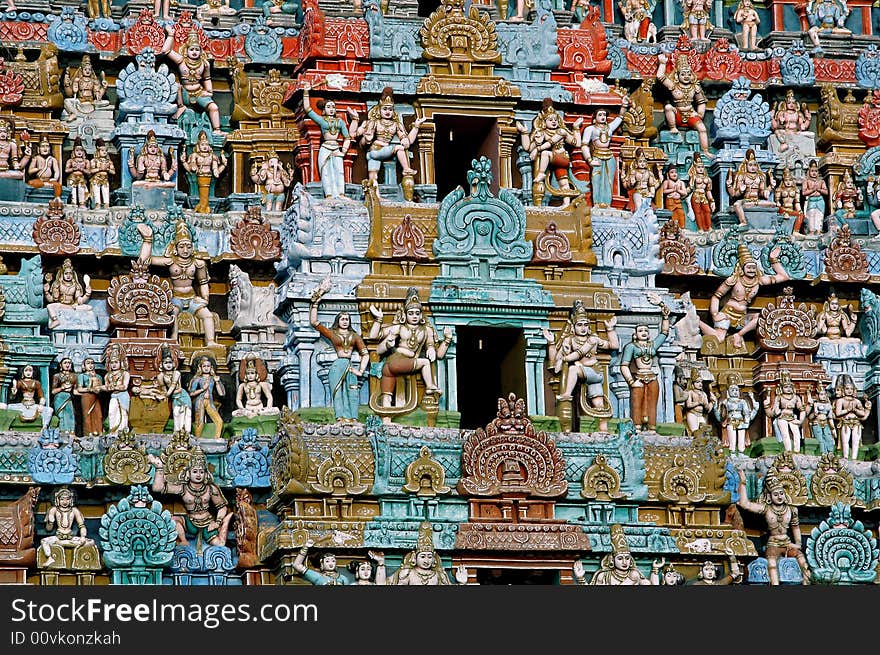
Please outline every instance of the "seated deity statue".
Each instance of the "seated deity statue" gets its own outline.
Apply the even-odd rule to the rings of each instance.
[[[832,341],[836,341],[851,337],[857,324],[856,317],[856,311],[848,304],[842,307],[836,293],[832,290],[824,304],[822,310],[817,316],[817,336],[821,339]]]
[[[54,276],[50,273],[45,274],[45,282],[43,286],[44,296],[48,303],[47,308],[49,319],[48,328],[52,329],[62,327],[87,327],[96,321],[93,308],[88,303],[92,293],[89,275],[83,275],[83,284],[80,283],[71,260],[67,258],[62,263],[61,269]],[[96,323],[93,329],[97,329]]]
[[[177,184],[172,180],[177,170],[177,161],[173,148],[169,148],[168,157],[163,153],[153,130],[149,130],[145,143],[135,158],[133,150],[128,159],[129,171],[133,179],[133,186],[142,186],[146,188],[161,187],[176,188]]]
[[[775,198],[778,213],[782,216],[793,221],[792,233],[799,233],[804,221],[805,215],[802,210],[801,197],[802,190],[793,175],[789,167],[785,166],[782,172],[782,176],[778,186],[775,192]]]
[[[62,82],[65,96],[64,103],[64,120],[71,122],[92,113],[97,109],[110,106],[110,101],[105,98],[108,85],[103,72],[99,75],[94,72],[90,55],[86,54],[82,59],[80,69],[66,68]]]
[[[14,136],[14,122],[0,119],[0,178],[24,180],[24,166],[21,161],[20,154],[21,152]]]
[[[267,381],[268,377],[268,372],[262,358],[250,352],[241,361],[239,367],[239,383],[236,396],[237,409],[232,412],[232,417],[244,417],[251,418],[262,415],[266,416],[280,414],[279,408],[273,406],[271,387]]]
[[[822,49],[819,39],[819,34],[852,34],[845,24],[851,12],[845,0],[811,0],[807,3],[806,14],[809,25],[807,33],[816,50],[821,51]]]
[[[230,0],[205,0],[204,4],[200,5],[197,10],[197,16],[200,21],[218,16],[229,16],[237,14],[237,9],[230,7]]]
[[[770,140],[771,149],[779,153],[784,153],[791,149],[799,150],[802,159],[815,153],[815,134],[809,131],[812,119],[812,114],[805,102],[798,104],[793,91],[789,89],[784,100],[778,103],[772,115],[771,122],[772,134]]]
[[[45,556],[43,567],[49,567],[56,561],[52,553],[52,546],[59,546],[63,549],[89,545],[95,546],[94,540],[87,538],[87,532],[84,518],[82,513],[75,505],[75,499],[73,491],[65,486],[58,489],[54,495],[52,507],[45,514],[45,525],[48,536],[42,539],[40,546]]]
[[[431,523],[424,522],[420,525],[416,548],[405,556],[400,568],[392,575],[387,584],[392,585],[411,585],[422,586],[451,585],[450,580],[440,558],[436,553],[433,540]],[[455,579],[457,583],[463,585],[468,583],[468,572],[465,566],[458,566],[455,570]]]
[[[11,403],[0,403],[0,408],[19,412],[21,421],[29,423],[35,421],[39,415],[41,419],[43,429],[48,428],[54,410],[49,404],[49,399],[44,392],[40,381],[35,379],[33,366],[28,364],[21,369],[19,377],[13,382],[9,398],[13,399],[21,395],[20,401]]]
[[[729,177],[727,181],[727,190],[730,197],[735,200],[733,204],[734,211],[741,225],[748,225],[745,213],[746,209],[754,207],[766,207],[776,209],[776,204],[769,199],[773,187],[768,182],[768,175],[762,171],[753,149],[748,149],[735,174]]]
[[[24,146],[21,166],[25,167],[25,162],[29,162],[26,169],[27,175],[26,180],[28,185],[34,188],[39,189],[46,187],[53,187],[55,197],[60,199],[62,188],[61,178],[62,171],[59,161],[52,153],[52,146],[47,136],[43,135],[38,144],[36,155],[32,155],[32,147],[28,141]]]

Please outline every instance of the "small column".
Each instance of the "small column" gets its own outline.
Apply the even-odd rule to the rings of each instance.
[[[535,328],[523,330],[526,342],[525,364],[526,370],[526,400],[529,414],[543,416],[546,412],[543,368],[546,357],[547,343],[540,329]]]

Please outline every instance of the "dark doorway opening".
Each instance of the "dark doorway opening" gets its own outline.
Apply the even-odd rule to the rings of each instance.
[[[488,569],[478,568],[475,574],[480,585],[560,585],[559,571],[551,569],[527,569],[505,568],[492,568]]]
[[[524,398],[526,393],[525,362],[526,343],[521,329],[513,328],[477,327],[462,326],[457,328],[456,365],[458,400],[462,429],[473,429],[484,427],[496,417],[498,398],[505,398],[511,393],[515,393],[517,397]]]
[[[429,17],[441,4],[440,0],[418,0],[418,16],[423,17]]]
[[[458,186],[462,186],[468,194],[467,172],[472,168],[472,161],[486,155],[492,162],[493,178],[491,189],[493,193],[498,193],[498,156],[499,146],[497,125],[495,118],[476,116],[462,116],[435,114],[434,119],[436,127],[434,148],[435,180],[437,187],[437,200],[441,200]]]

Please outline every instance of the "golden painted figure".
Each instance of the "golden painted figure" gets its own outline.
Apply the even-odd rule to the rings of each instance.
[[[863,194],[861,190],[855,186],[851,173],[849,169],[845,169],[842,180],[838,184],[837,188],[834,194],[834,201],[835,207],[844,219],[853,219],[856,215],[858,205],[862,203],[863,199]]]
[[[94,208],[110,208],[110,177],[116,173],[115,166],[107,151],[106,144],[102,138],[96,138],[95,143],[95,154],[89,164],[89,180],[91,188],[91,194]]]
[[[85,149],[80,138],[76,137],[70,155],[65,163],[65,172],[67,175],[67,184],[71,189],[71,202],[78,207],[86,207],[89,196],[87,178],[90,168],[90,163]]]
[[[791,172],[790,168],[787,166],[783,169],[781,180],[775,194],[777,210],[780,215],[789,217],[793,220],[792,233],[799,233],[803,223],[805,216],[802,210],[800,197],[802,192]]]

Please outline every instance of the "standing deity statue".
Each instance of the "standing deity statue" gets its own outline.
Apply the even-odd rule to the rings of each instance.
[[[200,41],[200,32],[193,27],[189,32],[181,54],[174,49],[174,34],[168,34],[161,53],[166,54],[178,67],[180,78],[178,90],[178,109],[174,118],[179,118],[188,108],[199,107],[207,112],[214,134],[223,135],[220,125],[220,116],[219,109],[213,98],[213,89],[210,71],[210,57],[203,51]]]
[[[104,355],[104,359],[107,372],[104,382],[104,391],[110,392],[110,399],[108,407],[108,434],[114,435],[128,428],[128,423],[130,404],[130,396],[129,391],[130,375],[128,371],[128,362],[124,345],[116,343],[109,346]]]
[[[206,417],[210,417],[214,425],[214,438],[221,438],[224,422],[216,408],[214,394],[221,397],[225,396],[225,389],[216,371],[216,363],[210,355],[202,355],[196,361],[192,369],[196,372],[189,383],[189,394],[192,400],[193,410],[193,433],[196,438],[200,438],[204,429]]]
[[[712,214],[715,210],[716,205],[712,191],[712,181],[706,169],[700,153],[695,153],[692,163],[688,171],[689,182],[692,190],[690,202],[696,224],[700,231],[710,231],[712,227]]]
[[[52,546],[56,545],[62,548],[74,548],[89,544],[94,545],[94,541],[87,538],[87,531],[83,514],[75,505],[75,499],[74,492],[68,487],[64,486],[59,488],[54,494],[52,507],[46,512],[45,519],[46,532],[51,534],[41,540],[40,546],[45,557],[43,567],[49,567],[54,564],[56,560],[52,555]]]
[[[102,138],[96,138],[95,143],[95,153],[89,164],[89,180],[91,188],[91,194],[94,208],[110,208],[110,176],[115,174],[115,166],[107,151],[106,144]]]
[[[19,402],[7,403],[0,403],[0,408],[19,412],[21,420],[25,422],[34,422],[39,414],[43,429],[48,428],[54,410],[49,404],[49,399],[44,393],[41,383],[34,378],[35,371],[33,365],[27,364],[21,370],[18,378],[13,381],[9,398],[14,399],[20,394],[21,398]]]
[[[96,74],[93,68],[90,55],[86,54],[82,59],[80,69],[66,68],[62,82],[65,97],[64,102],[65,120],[71,122],[82,116],[93,113],[96,109],[110,107],[110,102],[104,98],[108,87],[104,73]]]
[[[777,210],[780,215],[789,217],[794,221],[792,229],[793,233],[799,233],[805,217],[801,205],[801,189],[798,185],[788,166],[784,166],[782,176],[778,187],[776,190],[775,195]]]
[[[709,311],[713,322],[713,327],[700,320],[700,328],[704,335],[715,337],[719,342],[724,340],[731,328],[740,328],[733,335],[734,347],[741,348],[744,344],[743,336],[754,330],[758,322],[758,313],[748,314],[749,306],[763,285],[774,284],[791,278],[779,259],[780,248],[776,247],[770,253],[769,259],[774,271],[774,275],[759,274],[758,264],[748,247],[744,243],[740,243],[737,263],[731,276],[726,279],[715,292],[710,301]],[[727,295],[729,297],[721,309],[721,300]]]
[[[306,562],[309,551],[315,544],[314,540],[309,538],[298,552],[292,566],[293,570],[313,585],[324,586],[348,585],[353,583],[338,570],[335,553],[327,551],[317,553],[312,558],[315,568],[309,568]]]
[[[170,400],[174,432],[191,432],[192,426],[192,401],[189,395],[183,387],[181,372],[178,369],[177,358],[171,348],[163,347],[159,354],[159,372],[155,379],[155,388],[152,397],[157,400]]]
[[[631,209],[636,212],[645,202],[651,204],[660,185],[658,176],[649,164],[647,157],[643,148],[637,147],[634,153],[634,159],[630,164],[627,172],[622,181],[624,187],[629,190],[631,199]]]
[[[63,357],[59,363],[59,370],[52,378],[50,389],[52,394],[52,402],[54,414],[58,421],[58,427],[60,431],[72,433],[75,431],[75,412],[73,402],[73,395],[76,384],[76,375],[74,371],[73,362],[69,357]]]
[[[0,178],[24,180],[23,164],[20,158],[20,150],[14,136],[14,123],[12,120],[0,119]]]
[[[150,129],[144,145],[135,158],[133,149],[128,158],[129,171],[134,181],[133,184],[142,186],[146,188],[159,187],[176,188],[176,183],[171,181],[177,170],[177,163],[173,148],[169,148],[168,159],[162,151],[154,131]]]
[[[280,414],[279,408],[273,406],[272,391],[268,380],[268,372],[265,364],[259,356],[253,353],[247,353],[239,365],[239,383],[236,395],[236,403],[237,409],[232,412],[232,417],[242,417],[253,418],[259,416],[268,416]]]
[[[705,155],[711,157],[708,142],[708,133],[703,119],[706,109],[707,99],[686,55],[677,56],[674,73],[666,74],[668,55],[661,52],[658,56],[659,67],[656,74],[657,80],[671,92],[672,102],[664,105],[664,111],[670,134],[678,134],[678,127],[686,127],[697,130],[699,136],[700,148]]]
[[[778,441],[782,442],[785,452],[801,453],[801,431],[806,418],[806,412],[804,402],[798,394],[788,371],[782,370],[780,374],[773,402],[768,395],[763,402],[765,412],[772,421],[774,433]]]
[[[174,320],[171,337],[172,341],[177,341],[178,329],[177,318],[181,311],[189,312],[201,320],[207,347],[216,346],[214,318],[208,307],[210,292],[208,266],[207,260],[196,257],[191,232],[185,221],[179,220],[175,227],[175,236],[168,245],[163,256],[152,255],[153,235],[152,225],[145,223],[138,224],[137,229],[143,238],[138,261],[155,266],[167,266],[172,286],[172,308]]]
[[[73,393],[81,398],[80,399],[83,421],[83,436],[89,436],[99,435],[103,433],[103,418],[99,393],[105,389],[103,380],[96,370],[94,358],[88,357],[83,362],[83,370],[77,377],[77,383]]]
[[[409,132],[406,131],[401,117],[395,110],[392,87],[385,87],[382,92],[379,102],[368,112],[367,120],[358,126],[358,113],[349,109],[349,115],[352,119],[351,134],[353,138],[360,138],[362,144],[367,150],[366,154],[369,183],[378,185],[378,174],[383,162],[396,158],[401,167],[403,178],[411,178],[418,172],[410,166],[408,149],[415,140],[421,126],[427,119],[423,117],[415,120]],[[393,143],[396,138],[399,143]]]
[[[83,285],[78,279],[72,261],[68,258],[62,262],[61,268],[54,277],[51,273],[45,273],[43,289],[45,299],[47,303],[47,312],[49,319],[48,328],[53,329],[59,327],[61,323],[61,313],[68,311],[83,312],[91,314],[95,311],[88,303],[92,293],[89,275],[83,275]]]
[[[383,312],[373,305],[369,308],[374,320],[368,338],[380,340],[377,350],[378,356],[386,356],[381,371],[381,402],[383,407],[390,407],[398,376],[403,376],[420,372],[425,385],[425,394],[439,396],[442,392],[436,385],[432,368],[434,362],[445,357],[448,348],[452,341],[452,333],[449,327],[444,328],[444,336],[438,345],[434,329],[423,316],[422,305],[415,288],[410,288],[403,304],[390,325],[382,327]]]
[[[706,40],[710,24],[711,0],[680,0],[683,12],[683,19],[685,24],[682,29],[687,25],[687,31],[691,40]]]
[[[208,468],[204,455],[199,452],[192,456],[189,464],[181,473],[179,481],[171,481],[166,479],[163,462],[156,455],[148,454],[147,459],[156,468],[151,489],[157,493],[178,495],[186,513],[186,518],[174,516],[178,544],[187,546],[190,539],[200,539],[206,544],[216,546],[225,546],[230,522],[234,514],[229,511],[228,504],[220,488],[216,485]],[[213,505],[215,512],[210,511]]]
[[[67,183],[71,190],[71,200],[73,204],[79,207],[86,207],[89,195],[88,190],[87,176],[90,170],[90,163],[80,137],[76,137],[70,156],[65,163],[65,172],[67,175]]]
[[[610,147],[612,134],[622,125],[623,116],[629,106],[629,98],[625,96],[622,99],[621,113],[609,123],[607,110],[603,109],[596,110],[593,123],[585,128],[581,140],[584,159],[591,167],[591,191],[593,204],[599,207],[607,207],[611,205],[613,186],[617,176],[617,161]]]
[[[627,542],[622,526],[615,524],[610,527],[612,553],[604,556],[601,561],[599,570],[595,573],[588,585],[611,586],[652,585],[651,580],[645,576],[637,567]],[[580,560],[576,560],[572,568],[573,573],[576,583],[580,585],[587,585],[584,567]],[[662,565],[656,561],[653,570],[658,573]]]
[[[842,307],[836,294],[832,289],[827,299],[823,305],[822,311],[817,315],[817,330],[816,334],[819,338],[833,341],[851,337],[856,327],[856,311],[848,304]]]
[[[571,158],[568,147],[581,148],[582,144],[579,129],[583,121],[580,117],[573,125],[573,129],[567,128],[549,98],[545,98],[540,112],[533,121],[532,129],[530,134],[522,123],[517,122],[516,126],[521,136],[521,145],[528,153],[534,164],[533,187],[549,189],[548,174],[552,174],[561,193],[563,207],[568,206],[573,193],[569,179],[570,173]]]
[[[694,436],[699,435],[707,423],[708,415],[716,405],[717,400],[711,392],[706,393],[699,369],[695,367],[691,370],[691,374],[685,394],[683,405],[684,413],[684,419],[687,434]]]
[[[213,180],[218,179],[226,168],[227,162],[225,154],[221,151],[219,157],[215,154],[205,131],[201,131],[198,136],[197,142],[188,156],[182,151],[181,155],[183,167],[189,172],[196,176],[198,189],[199,201],[193,210],[197,213],[207,214],[211,212],[209,201],[211,185]]]
[[[591,406],[600,412],[609,406],[603,387],[604,378],[596,369],[599,363],[597,355],[600,348],[615,351],[620,347],[616,329],[616,318],[605,321],[608,339],[603,339],[591,333],[588,313],[582,301],[576,300],[573,305],[569,319],[557,342],[551,331],[546,328],[543,333],[548,345],[548,358],[552,363],[554,373],[564,374],[563,391],[557,397],[557,401],[571,401],[576,387],[580,382],[585,385],[585,394]],[[607,418],[600,414],[598,428],[599,432],[608,432]]]
[[[817,235],[822,233],[826,207],[825,197],[829,192],[825,180],[820,176],[818,162],[814,159],[809,162],[806,174],[801,182],[801,190],[803,197],[805,215],[808,235]]]
[[[742,571],[736,558],[732,550],[728,548],[726,551],[728,555],[730,566],[730,573],[722,577],[719,577],[719,570],[717,565],[713,561],[707,560],[701,566],[697,580],[690,584],[700,586],[724,586],[734,584],[740,584],[743,579]]]
[[[670,308],[664,304],[660,304],[662,319],[659,333],[652,341],[648,324],[640,324],[635,327],[631,342],[624,347],[619,367],[620,373],[630,388],[630,417],[638,430],[655,431],[657,420],[657,408],[660,387],[658,379],[660,373],[657,361],[657,351],[666,341],[670,326],[669,322]]]
[[[451,585],[450,580],[440,558],[437,554],[434,547],[431,523],[424,522],[420,524],[416,548],[406,554],[400,567],[391,577],[386,584],[393,585],[411,585],[422,586]],[[455,572],[455,579],[458,584],[468,584],[468,570],[463,566],[457,566]]]
[[[349,565],[349,570],[354,576],[355,580],[354,585],[387,585],[387,580],[384,553],[376,551],[368,551],[368,557],[363,559],[352,561]]]
[[[657,1],[645,0],[619,0],[619,8],[624,19],[624,36],[629,43],[657,43],[657,27],[652,21],[652,13]]]
[[[341,311],[336,317],[331,327],[327,328],[318,319],[318,305],[322,296],[332,287],[328,284],[321,284],[312,296],[310,307],[310,324],[326,339],[330,342],[337,356],[328,373],[328,382],[331,389],[331,398],[337,422],[346,423],[357,423],[358,416],[359,378],[364,376],[369,360],[368,351],[361,335],[352,328],[350,313]],[[356,368],[352,359],[355,352],[360,356]]]
[[[55,197],[60,198],[62,189],[61,178],[61,167],[58,161],[51,153],[51,144],[47,136],[43,135],[37,146],[37,154],[32,156],[32,147],[28,141],[23,148],[22,168],[28,161],[27,172],[27,184],[34,188],[39,189],[49,186],[53,187]]]
[[[806,33],[817,50],[822,50],[818,34],[852,34],[845,24],[851,12],[845,0],[809,0],[806,9],[807,18],[810,26]]]
[[[258,166],[255,158],[250,173],[251,179],[256,186],[261,186],[263,195],[263,206],[266,211],[283,211],[285,207],[285,198],[287,189],[293,184],[294,172],[289,163],[283,164],[274,149],[267,153],[262,163]]]
[[[746,449],[750,444],[748,429],[758,412],[759,405],[751,392],[748,398],[741,397],[739,385],[731,384],[727,389],[725,397],[715,406],[715,415],[722,428],[722,443],[732,452],[745,453]]]
[[[764,478],[762,502],[749,501],[746,485],[745,473],[739,469],[739,485],[737,505],[743,509],[761,515],[765,518],[769,537],[765,549],[765,554],[768,564],[768,572],[771,585],[779,585],[778,561],[779,557],[796,557],[802,573],[802,584],[806,585],[810,583],[811,576],[809,568],[802,550],[798,511],[796,507],[788,501],[784,485],[780,479],[771,474]]]
[[[768,174],[762,171],[756,157],[754,150],[750,148],[746,151],[744,160],[740,164],[735,174],[727,178],[727,190],[730,197],[735,200],[733,204],[734,211],[741,225],[747,225],[745,210],[752,207],[765,207],[776,208],[776,203],[769,200],[772,187],[768,182]]]
[[[834,205],[837,210],[844,219],[852,219],[856,217],[857,207],[863,200],[863,195],[861,190],[857,188],[853,180],[850,170],[846,169],[841,180],[838,184],[837,188],[834,194]]]
[[[760,23],[760,18],[753,5],[752,0],[740,0],[734,15],[734,21],[742,27],[742,32],[740,40],[740,47],[744,50],[757,50],[758,32],[758,26]]]
[[[309,93],[311,86],[307,81],[303,86],[303,105],[307,116],[320,127],[322,135],[322,141],[317,158],[318,169],[325,198],[345,198],[344,158],[350,146],[351,138],[347,124],[337,114],[336,103],[332,100],[319,100],[317,104],[318,108],[323,114],[316,113],[311,107]],[[341,147],[339,142],[342,138]]]
[[[870,400],[859,398],[856,394],[856,384],[850,375],[845,373],[837,376],[835,383],[835,397],[833,409],[833,413],[838,429],[844,459],[858,460],[864,423],[870,415],[872,404]]]
[[[824,386],[817,384],[817,398],[814,400],[810,391],[807,392],[808,419],[812,436],[818,441],[822,453],[834,453],[837,439],[836,434],[837,429],[834,418],[834,407]]]
[[[90,18],[112,18],[111,7],[111,0],[88,0],[87,5],[87,13]]]
[[[686,182],[679,179],[678,170],[674,163],[666,167],[664,179],[660,188],[663,199],[665,209],[671,212],[671,216],[670,220],[678,224],[680,228],[685,228],[686,224],[686,215],[684,211],[683,204],[684,199],[688,196],[691,191]]]

